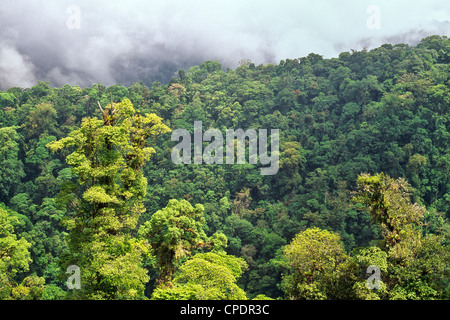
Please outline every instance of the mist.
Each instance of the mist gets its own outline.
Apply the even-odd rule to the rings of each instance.
[[[149,86],[155,81],[168,82],[180,68],[186,70],[207,60],[218,60],[224,68],[236,68],[242,59],[248,59],[257,64],[277,63],[281,60],[303,57],[313,52],[328,58],[337,57],[343,51],[370,49],[385,43],[407,43],[413,46],[424,37],[435,34],[450,35],[450,7],[447,0],[438,0],[417,2],[403,1],[341,1],[325,0],[312,2],[295,0],[259,1],[240,0],[213,1],[169,1],[57,0],[35,1],[3,0],[0,15],[0,89],[5,90],[13,86],[30,87],[41,81],[49,81],[52,86],[77,85],[84,87],[99,83],[106,85],[119,84],[129,85],[142,81]]]

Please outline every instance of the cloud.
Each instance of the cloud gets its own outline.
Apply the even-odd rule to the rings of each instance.
[[[34,77],[35,69],[34,65],[31,63],[28,57],[18,52],[15,47],[5,41],[0,42],[0,85],[3,87],[11,87],[19,84],[26,87],[29,87],[34,85],[36,81]]]
[[[318,1],[280,0],[274,1],[256,0],[187,0],[183,1],[167,0],[140,1],[136,0],[119,1],[115,0],[59,0],[31,1],[4,0],[0,14],[0,88],[4,89],[13,86],[29,87],[38,80],[50,81],[52,85],[77,84],[83,87],[99,82],[108,85],[119,83],[127,85],[141,81],[149,85],[154,81],[168,81],[177,70],[199,64],[206,60],[217,60],[227,67],[236,67],[241,59],[249,59],[256,63],[278,63],[281,59],[302,57],[312,52],[328,57],[336,57],[341,51],[360,50],[364,47],[372,48],[387,42],[404,42],[413,44],[425,36],[433,34],[448,35],[449,31],[450,12],[446,0],[416,2],[398,1],[340,1],[326,0]],[[366,9],[371,5],[379,7],[380,29],[367,28],[367,20],[370,16]]]

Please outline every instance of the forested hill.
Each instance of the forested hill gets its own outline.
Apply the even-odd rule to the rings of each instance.
[[[369,202],[351,200],[358,188],[357,177],[363,172],[374,176],[381,172],[398,182],[404,177],[412,188],[411,202],[426,207],[420,227],[421,236],[435,234],[444,237],[440,244],[449,245],[450,189],[450,66],[450,38],[432,35],[413,47],[405,44],[386,44],[369,51],[342,52],[338,58],[326,59],[316,53],[297,59],[286,59],[278,64],[258,65],[244,60],[238,68],[224,70],[219,62],[209,61],[179,72],[168,84],[154,83],[149,87],[140,82],[128,87],[117,84],[109,87],[98,84],[85,88],[67,85],[57,89],[42,81],[30,88],[11,88],[0,93],[0,202],[4,210],[19,220],[14,225],[14,233],[28,242],[30,255],[29,270],[18,264],[12,275],[17,283],[30,274],[45,279],[44,298],[62,298],[66,279],[60,265],[66,249],[67,229],[59,223],[71,208],[69,180],[76,184],[76,178],[66,160],[68,151],[52,152],[47,146],[50,142],[62,139],[81,126],[83,117],[102,117],[97,101],[103,106],[128,99],[141,114],[156,113],[172,131],[178,128],[193,130],[194,121],[202,121],[203,129],[280,129],[280,168],[276,175],[261,175],[259,165],[173,164],[170,153],[176,142],[172,141],[170,132],[161,135],[154,144],[155,152],[142,170],[147,180],[147,192],[143,200],[146,210],[139,218],[139,226],[149,221],[154,213],[166,207],[171,199],[186,200],[192,205],[203,204],[205,222],[203,229],[207,237],[221,231],[228,239],[227,254],[242,258],[247,266],[237,283],[249,299],[261,294],[272,298],[301,297],[306,293],[293,285],[297,280],[310,287],[312,279],[288,273],[296,268],[288,249],[295,236],[306,230],[326,230],[339,236],[346,254],[353,256],[357,247],[377,247],[383,236],[383,228],[365,207]],[[386,297],[450,298],[448,286],[448,263],[435,256],[432,265],[444,264],[446,276],[431,275],[420,283],[429,283],[425,290],[416,283],[399,288],[401,271],[392,271]],[[314,278],[319,284],[308,292],[317,292],[316,298],[341,297],[318,277]],[[146,297],[152,296],[159,270],[149,264]],[[437,248],[435,243],[428,242],[422,248]],[[354,293],[341,293],[344,298],[358,296]],[[360,186],[374,182],[368,178]],[[431,256],[423,253],[412,257],[425,257]],[[385,182],[396,190],[402,188]],[[5,280],[0,275],[0,288]]]

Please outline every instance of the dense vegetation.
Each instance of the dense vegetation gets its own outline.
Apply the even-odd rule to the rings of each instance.
[[[342,52],[338,58],[324,59],[315,53],[299,59],[288,59],[277,64],[257,65],[245,60],[234,70],[223,70],[219,62],[207,61],[180,73],[167,84],[153,83],[150,88],[140,82],[130,86],[97,84],[87,88],[67,85],[54,89],[42,81],[30,88],[11,88],[0,93],[0,299],[140,299],[249,299],[253,298],[314,299],[449,299],[450,189],[450,38],[433,36],[424,39],[416,46],[386,44],[369,51]],[[260,175],[259,165],[175,164],[171,161],[171,131],[181,127],[192,132],[194,121],[202,121],[204,128],[280,129],[280,169],[276,175]],[[81,269],[81,290],[68,290],[66,268],[75,264]],[[366,288],[368,265],[378,265],[381,277],[377,289]]]

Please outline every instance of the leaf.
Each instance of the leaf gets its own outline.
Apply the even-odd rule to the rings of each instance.
[[[103,187],[99,186],[94,186],[90,188],[83,194],[83,199],[89,202],[100,203],[112,203],[116,204],[120,203],[116,196],[108,195]]]

